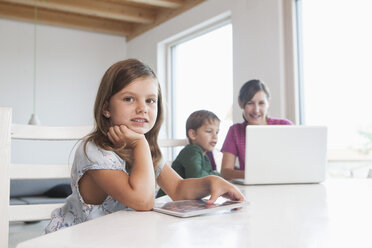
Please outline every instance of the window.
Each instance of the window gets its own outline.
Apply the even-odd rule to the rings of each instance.
[[[363,0],[297,0],[298,10],[300,10],[300,26],[301,38],[300,61],[302,61],[300,96],[302,101],[301,120],[303,124],[312,125],[328,125],[328,142],[329,158],[337,160],[351,160],[372,159],[372,117],[371,113],[372,99],[371,95],[372,89],[372,75],[370,71],[372,60],[372,34],[371,29],[372,17],[370,13],[372,8],[372,2]]]
[[[217,149],[221,148],[226,134],[232,122],[233,87],[232,76],[232,25],[225,22],[203,32],[197,36],[189,37],[171,45],[170,47],[171,77],[169,88],[171,88],[171,113],[172,117],[171,130],[171,134],[172,138],[186,138],[185,129],[186,120],[191,113],[197,110],[205,109],[214,112],[221,119],[219,138]]]

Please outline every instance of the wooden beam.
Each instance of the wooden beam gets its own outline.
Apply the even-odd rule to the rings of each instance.
[[[76,14],[102,18],[111,19],[122,21],[126,21],[138,23],[153,23],[155,18],[155,12],[150,9],[141,8],[119,4],[107,2],[91,0],[50,0],[46,1],[42,0],[37,0],[37,4],[38,8],[42,8],[57,11],[72,13]],[[2,0],[0,1],[34,7],[35,5],[35,0]]]
[[[177,8],[181,7],[184,3],[184,1],[178,0],[125,0],[128,2],[139,3],[148,5],[152,6],[168,8]]]
[[[127,37],[127,41],[128,41],[145,32],[163,23],[193,7],[207,0],[185,0],[183,5],[181,8],[169,10],[169,9],[160,10],[158,13],[155,23],[151,24],[136,24],[135,23],[133,32],[129,35]]]
[[[64,12],[56,11],[52,11],[45,9],[38,8],[38,13],[37,22],[41,24],[53,25],[57,26],[73,28],[92,31],[96,32],[100,32],[123,36],[127,36],[132,32],[133,28],[132,24],[129,24],[124,22],[106,19],[68,13]],[[0,17],[30,22],[34,22],[34,7],[15,4],[6,3],[2,0],[0,3]]]

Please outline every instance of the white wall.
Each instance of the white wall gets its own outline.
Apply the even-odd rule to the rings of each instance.
[[[126,41],[124,37],[42,25],[37,25],[37,78],[37,90],[36,111],[42,125],[93,125],[93,106],[97,89],[103,74],[111,64],[126,58]],[[0,106],[13,107],[13,123],[27,123],[33,110],[34,25],[30,23],[0,19]],[[54,163],[66,163],[69,153],[69,148],[64,155],[50,154],[48,148],[32,147],[25,143],[17,144],[16,150],[12,148],[12,162],[32,161],[34,156],[35,152],[43,152],[42,158],[46,161],[50,159]]]
[[[61,125],[92,124],[92,108],[97,88],[104,71],[112,64],[126,56],[126,40],[122,37],[43,25],[37,25],[37,41],[36,70],[37,92],[36,111],[43,125]],[[32,112],[34,51],[34,25],[29,23],[0,19],[0,106],[9,106],[13,108],[13,121],[19,123],[27,123]]]
[[[162,63],[165,59],[162,55],[157,53],[163,49],[163,44],[189,31],[191,32],[200,26],[219,16],[231,15],[231,19],[233,27],[233,53],[234,99],[237,99],[238,93],[241,86],[246,81],[254,78],[258,78],[264,80],[271,90],[272,96],[270,111],[270,115],[274,117],[287,117],[286,109],[287,102],[285,77],[285,63],[283,25],[283,9],[287,0],[234,0],[230,1],[222,0],[209,0],[140,36],[128,42],[127,56],[141,59],[156,69],[160,80],[164,81],[166,73]],[[234,104],[233,118],[235,123],[242,121],[241,112],[236,100]]]

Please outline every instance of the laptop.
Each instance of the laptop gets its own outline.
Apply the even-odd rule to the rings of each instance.
[[[246,185],[259,184],[285,184],[308,183],[318,183],[325,180],[327,157],[327,127],[319,126],[262,125],[246,126],[245,176],[245,179],[233,179],[233,182]]]

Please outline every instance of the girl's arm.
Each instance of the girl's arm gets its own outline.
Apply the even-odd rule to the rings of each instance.
[[[199,178],[182,179],[169,165],[165,165],[157,179],[159,186],[174,200],[200,199],[206,196],[211,195],[211,196],[207,203],[212,203],[220,196],[228,198],[232,200],[243,201],[245,200],[243,195],[241,193],[235,186],[223,179],[219,177],[215,176],[210,176]]]
[[[223,155],[221,169],[221,174],[226,180],[230,180],[236,178],[244,178],[244,171],[235,169],[236,156],[233,154],[228,152],[224,152]]]
[[[102,203],[106,198],[108,194],[123,204],[136,210],[149,210],[153,208],[155,189],[155,179],[151,155],[148,143],[144,136],[136,133],[123,126],[110,128],[111,139],[125,139],[133,150],[134,164],[130,177],[122,171],[116,170],[91,170],[87,171],[79,182],[79,190],[85,202],[89,204],[93,204],[97,205]]]

